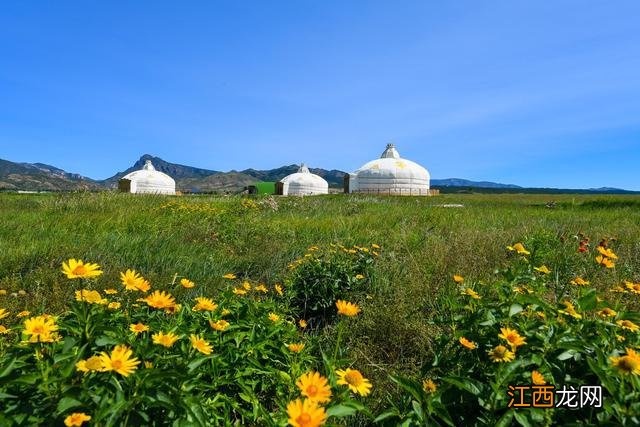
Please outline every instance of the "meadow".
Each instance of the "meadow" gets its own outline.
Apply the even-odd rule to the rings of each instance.
[[[205,295],[233,309],[236,323],[275,312],[291,321],[257,339],[270,356],[256,364],[277,364],[280,377],[269,389],[256,391],[257,384],[237,392],[244,395],[221,406],[212,401],[203,414],[192,408],[182,413],[158,396],[142,416],[122,402],[122,418],[110,418],[107,410],[118,398],[118,385],[103,383],[100,393],[112,393],[114,401],[89,403],[75,397],[78,389],[63,388],[68,401],[60,402],[63,384],[79,381],[72,371],[44,394],[58,423],[71,411],[94,409],[93,422],[100,425],[148,423],[168,414],[196,423],[274,425],[287,424],[286,402],[295,400],[295,379],[309,370],[322,372],[334,388],[338,384],[334,368],[356,367],[373,385],[370,393],[348,395],[333,388],[335,404],[327,407],[330,423],[341,425],[396,424],[550,424],[564,419],[560,409],[544,413],[506,410],[506,381],[494,382],[496,398],[490,403],[471,399],[486,391],[480,381],[439,380],[430,370],[446,364],[462,378],[496,364],[489,360],[466,362],[464,355],[444,362],[463,332],[479,342],[488,337],[478,324],[518,326],[532,349],[539,338],[541,354],[550,355],[549,343],[534,332],[549,325],[517,323],[512,317],[542,308],[585,345],[558,337],[562,352],[553,355],[562,365],[532,356],[528,361],[547,370],[543,374],[568,382],[587,366],[585,351],[608,350],[590,370],[601,381],[616,371],[607,357],[635,357],[624,348],[637,348],[637,331],[619,341],[606,329],[597,337],[593,328],[617,327],[615,323],[585,325],[588,310],[594,323],[610,298],[618,320],[637,321],[640,296],[624,283],[640,282],[640,198],[632,196],[553,195],[445,195],[424,198],[341,195],[299,198],[191,196],[176,197],[138,196],[106,192],[96,193],[26,195],[0,194],[0,308],[11,314],[0,321],[13,332],[1,335],[0,393],[14,398],[21,367],[47,356],[46,343],[34,360],[29,345],[12,354],[13,343],[18,341],[25,316],[34,315],[71,316],[68,325],[103,316],[101,309],[75,293],[81,289],[122,289],[121,273],[131,268],[146,278],[152,289],[169,290],[176,299],[184,302]],[[51,369],[61,363],[77,363],[91,346],[96,351],[120,344],[116,325],[144,302],[125,296],[117,304],[124,317],[100,325],[113,332],[108,339],[86,335],[80,342],[65,341],[58,345],[78,348],[70,359],[51,360]],[[594,411],[581,413],[584,421],[635,422],[640,408],[615,396],[602,419]],[[72,258],[98,264],[104,273],[98,278],[74,282],[61,272],[62,264]],[[637,379],[640,363],[612,387],[628,396],[640,390]],[[294,360],[283,349],[269,347],[277,334],[285,334],[283,345],[299,340],[307,345]],[[3,423],[21,425],[44,422],[42,418],[29,419],[17,405],[0,419]],[[237,291],[246,282],[252,291],[263,284],[269,292],[239,304]],[[361,311],[356,315],[336,316],[335,297],[356,303]],[[615,267],[609,268],[596,261],[599,247],[615,252]],[[569,297],[585,315],[585,323],[573,323],[572,309],[560,310]],[[182,324],[165,322],[149,303],[149,321],[180,329]],[[190,308],[179,322],[215,320],[219,317],[196,319]],[[156,365],[170,364],[171,355],[158,353]],[[578,276],[590,282],[588,286],[571,286]],[[278,300],[275,284],[284,286],[283,300]],[[227,415],[212,422],[211,414],[218,410]],[[178,286],[182,278],[193,282],[195,287]],[[212,341],[215,354],[226,341]],[[511,371],[497,371],[495,378],[515,374]],[[268,395],[272,401],[261,406],[257,401]],[[300,319],[310,321],[306,328],[296,327]],[[446,393],[445,382],[459,391]],[[231,387],[232,375],[219,388]],[[243,333],[254,329],[247,323]],[[16,319],[23,310],[31,313]]]

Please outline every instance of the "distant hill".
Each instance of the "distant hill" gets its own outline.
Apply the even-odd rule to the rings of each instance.
[[[224,172],[193,167],[170,162],[149,154],[144,154],[125,171],[119,172],[107,179],[98,181],[42,163],[17,163],[0,159],[0,190],[63,191],[72,191],[87,190],[94,191],[117,188],[118,179],[131,172],[141,169],[147,160],[151,160],[156,169],[169,175],[175,179],[178,190],[186,192],[238,192],[247,186],[259,181],[277,181],[298,170],[298,165],[288,165],[273,169],[265,170],[248,169],[237,171]],[[431,179],[431,186],[439,189],[444,193],[463,193],[472,192],[495,193],[545,193],[549,194],[570,193],[595,194],[640,194],[636,192],[606,187],[591,189],[526,188],[515,185],[483,181],[473,181],[457,178]],[[312,168],[310,171],[324,178],[332,188],[342,188],[345,172],[333,169]]]

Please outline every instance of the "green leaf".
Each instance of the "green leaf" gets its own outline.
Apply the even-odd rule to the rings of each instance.
[[[340,417],[353,416],[357,411],[355,408],[344,405],[335,405],[329,408],[328,408],[326,412],[328,416],[332,416],[340,418]]]
[[[442,378],[442,380],[448,383],[453,385],[459,389],[467,391],[472,394],[477,396],[481,394],[483,386],[480,382],[467,378],[451,376]]]
[[[512,304],[509,310],[509,317],[511,317],[523,311],[523,307],[519,304],[516,303]]]
[[[578,299],[578,306],[584,311],[591,310],[597,307],[597,302],[596,293],[595,289],[590,289],[583,296]]]
[[[69,397],[63,397],[59,402],[57,406],[56,413],[58,414],[62,414],[72,408],[78,407],[83,405],[83,403],[73,398]]]
[[[514,412],[514,416],[517,422],[524,427],[530,427],[531,425],[528,418],[525,414],[525,412],[515,411]]]
[[[514,416],[514,410],[509,410],[499,419],[495,426],[496,427],[507,427],[511,425],[511,422]]]

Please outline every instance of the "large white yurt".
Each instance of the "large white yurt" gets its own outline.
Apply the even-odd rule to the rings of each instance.
[[[276,184],[276,193],[280,195],[307,195],[328,194],[328,182],[319,176],[310,172],[308,168],[305,164],[301,164],[301,165],[297,172],[289,175],[285,177]]]
[[[162,194],[175,195],[175,189],[176,187],[175,180],[166,174],[156,170],[150,160],[146,160],[145,164],[141,170],[135,171],[128,174],[119,180],[118,187],[120,191],[139,194]]]
[[[380,158],[367,163],[354,172],[345,176],[344,187],[345,193],[363,193],[397,195],[430,195],[430,174],[425,168],[412,161],[401,158],[398,152],[393,144],[388,144]]]

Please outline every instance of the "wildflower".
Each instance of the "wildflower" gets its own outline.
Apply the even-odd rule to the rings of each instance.
[[[638,325],[629,320],[618,320],[616,323],[622,328],[629,331],[634,332],[638,331],[640,328]]]
[[[431,394],[433,393],[437,390],[437,386],[435,382],[431,379],[429,378],[422,381],[423,390],[427,393]]]
[[[29,342],[54,342],[53,335],[58,328],[53,317],[43,315],[29,318],[24,321],[24,333],[27,335],[31,335]]]
[[[289,424],[294,427],[317,427],[322,425],[326,422],[327,416],[324,408],[318,405],[318,403],[309,399],[304,400],[296,399],[295,401],[291,401],[287,406],[288,420]]]
[[[355,279],[360,280],[361,280],[365,278],[365,276],[361,274],[357,274],[355,277]]]
[[[270,312],[268,316],[269,320],[270,320],[275,323],[276,321],[277,323],[280,319],[280,316],[274,313]]]
[[[153,364],[151,361],[144,361],[143,363],[145,368],[149,369],[153,368],[154,365]]]
[[[276,292],[281,296],[283,295],[283,293],[282,286],[280,284],[276,284],[274,287]]]
[[[292,343],[287,345],[287,348],[291,351],[295,353],[298,353],[304,349],[305,345],[304,343]]]
[[[120,274],[121,283],[125,286],[125,289],[130,290],[137,291],[140,283],[144,281],[144,278],[137,272],[135,270],[127,269],[126,272]]]
[[[208,342],[201,337],[194,334],[193,333],[190,337],[190,342],[191,340],[192,347],[201,353],[207,355],[211,353],[213,349],[209,342]]]
[[[602,256],[613,259],[618,259],[617,255],[610,249],[606,248],[602,246],[597,246],[597,250]]]
[[[610,357],[610,360],[613,366],[617,368],[622,374],[627,374],[640,375],[640,356],[637,352],[630,348],[626,348],[626,355],[617,357]]]
[[[534,270],[544,274],[548,274],[551,273],[551,270],[547,267],[544,265],[543,265],[539,267],[534,267]]]
[[[105,288],[104,293],[108,295],[116,294],[119,292],[115,289],[109,288],[111,289],[106,289]]]
[[[618,285],[610,289],[610,292],[615,293],[626,293],[627,291],[623,288],[620,286]]]
[[[0,334],[2,335],[7,334],[11,331],[4,326],[5,325],[0,325]]]
[[[98,276],[103,273],[98,265],[94,263],[85,263],[84,264],[82,260],[70,259],[68,261],[62,263],[62,271],[69,279],[82,278],[90,278]]]
[[[495,348],[488,352],[489,356],[493,362],[509,362],[515,359],[515,353],[511,351],[506,347],[502,345],[495,346]]]
[[[453,278],[454,282],[459,283],[465,282],[464,281],[464,277],[459,275],[453,275]]]
[[[361,310],[358,305],[347,301],[341,300],[336,301],[336,306],[338,310],[338,314],[343,315],[350,317],[356,316]]]
[[[580,277],[576,277],[575,279],[571,280],[571,284],[579,286],[585,286],[590,284],[590,282],[585,280]]]
[[[261,283],[261,284],[258,285],[254,287],[255,291],[258,291],[263,293],[267,293],[268,291],[268,290],[265,285]]]
[[[84,413],[72,413],[72,414],[66,417],[64,421],[65,426],[70,427],[77,427],[81,426],[86,422],[90,420],[91,420],[91,416],[88,415]]]
[[[221,316],[226,316],[232,312],[226,308],[221,311]]]
[[[563,304],[565,305],[565,309],[563,310],[558,310],[558,312],[563,314],[568,315],[576,319],[581,319],[582,315],[576,312],[574,307],[573,304],[568,301],[564,301]]]
[[[539,311],[534,314],[541,319],[545,319],[546,317],[545,313],[541,311]]]
[[[374,243],[374,244],[371,245],[372,248],[376,249],[380,249],[380,246],[379,245]]]
[[[144,324],[139,322],[139,323],[130,325],[130,331],[136,334],[136,335],[141,333],[144,332],[149,331],[149,327],[148,326]]]
[[[105,352],[100,353],[100,357],[103,371],[114,371],[125,377],[126,377],[135,371],[137,366],[141,362],[136,358],[132,356],[132,350],[128,347],[124,345],[117,345],[113,350],[110,355]]]
[[[0,319],[3,319],[9,316],[10,312],[3,308],[0,308]]]
[[[303,396],[310,400],[320,403],[328,403],[331,399],[331,389],[326,378],[321,375],[317,372],[312,371],[302,375],[297,381],[296,384],[300,391],[302,396]]]
[[[165,333],[162,331],[152,335],[152,340],[154,344],[161,345],[168,348],[172,346],[179,338],[178,336],[171,332]]]
[[[155,308],[162,309],[166,309],[175,306],[175,301],[174,297],[164,291],[157,291],[157,290],[142,300],[147,303],[148,306]]]
[[[212,299],[208,298],[200,297],[198,297],[194,299],[197,303],[193,308],[194,311],[213,311],[217,309],[218,305],[214,303]]]
[[[7,293],[8,292],[4,289],[0,289],[0,295],[6,295]]]
[[[368,379],[364,378],[360,372],[360,371],[348,368],[345,370],[337,370],[336,373],[339,377],[337,383],[339,385],[344,385],[348,386],[350,390],[354,392],[363,396],[367,396],[370,392],[372,386]]]
[[[209,319],[209,323],[212,328],[217,331],[222,331],[226,330],[229,326],[231,324],[225,320],[222,319],[215,322]]]
[[[226,274],[223,276],[222,277],[226,279],[231,280],[236,279],[236,275],[231,273],[227,274]]]
[[[186,289],[189,289],[194,287],[195,285],[196,284],[192,281],[186,278],[182,278],[180,281],[181,286]]]
[[[119,309],[121,307],[121,303],[119,302],[110,302],[107,307],[110,309],[115,310]]]
[[[461,292],[461,295],[467,295],[474,299],[478,300],[481,299],[481,296],[472,289],[470,288],[466,288],[465,290]]]
[[[93,371],[101,371],[103,368],[103,362],[99,356],[92,356],[87,359],[79,360],[75,365],[77,370],[85,373]]]
[[[635,294],[640,294],[640,283],[634,283],[626,281],[625,280],[625,285],[627,289],[631,292]]]
[[[534,385],[545,385],[546,381],[544,377],[539,371],[535,370],[534,369],[531,373],[531,378]]]
[[[622,342],[626,340],[627,339],[623,336],[616,334],[615,336],[617,340],[617,341]]]
[[[298,323],[300,327],[301,328],[303,329],[307,327],[307,321],[303,319],[300,319]]]
[[[462,337],[459,338],[459,341],[462,346],[470,350],[477,348],[477,347],[476,343],[473,342],[462,336]]]
[[[180,311],[180,310],[182,306],[181,304],[176,304],[169,306],[164,309],[165,313],[170,314],[174,314]]]
[[[233,291],[234,294],[237,295],[244,295],[248,292],[247,291],[241,288],[234,288]]]
[[[616,264],[610,259],[601,255],[598,255],[595,259],[597,263],[598,264],[603,266],[607,268],[613,268]]]
[[[92,304],[99,304],[103,305],[108,303],[108,300],[102,297],[98,291],[92,290],[83,289],[75,292],[75,297],[76,301],[83,301]]]
[[[138,281],[137,288],[138,290],[146,293],[147,292],[149,291],[151,287],[149,282],[146,280],[144,279],[139,282]]]
[[[516,330],[508,328],[501,328],[501,334],[498,335],[498,337],[503,339],[508,342],[514,352],[517,347],[527,344],[526,341]]]
[[[603,317],[615,317],[617,314],[618,313],[614,310],[608,307],[605,308],[597,312],[597,314]]]
[[[515,251],[519,254],[524,255],[530,255],[530,252],[524,247],[522,243],[516,243],[512,246],[507,246],[508,251]]]

